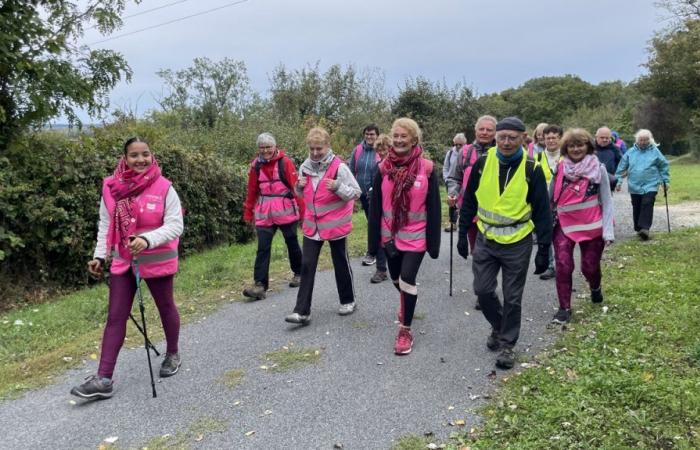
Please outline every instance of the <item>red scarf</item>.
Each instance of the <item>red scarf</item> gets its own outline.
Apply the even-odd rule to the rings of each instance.
[[[387,157],[382,162],[382,172],[389,175],[390,180],[394,183],[392,195],[392,209],[393,213],[392,232],[395,235],[401,227],[405,226],[408,221],[408,214],[410,207],[410,190],[414,183],[418,174],[422,152],[422,147],[416,146],[405,155],[399,156],[393,147],[389,149]]]
[[[113,178],[108,181],[107,185],[112,196],[117,204],[111,219],[107,238],[108,256],[113,246],[117,244],[119,255],[126,259],[130,257],[127,248],[129,236],[134,234],[136,225],[132,219],[134,215],[133,205],[135,197],[139,195],[156,181],[162,174],[154,155],[152,158],[152,163],[145,171],[140,173],[128,168],[124,156],[120,159],[113,174]]]

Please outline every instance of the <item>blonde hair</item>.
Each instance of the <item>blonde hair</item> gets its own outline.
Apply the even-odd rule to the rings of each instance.
[[[542,133],[544,136],[544,130],[548,125],[548,123],[539,123],[536,127],[533,132],[533,135],[534,139],[537,139],[537,135],[538,133]]]
[[[494,127],[496,126],[498,122],[496,118],[490,115],[483,115],[479,117],[475,123],[475,129],[477,128],[480,123],[484,121],[488,121],[493,123]]]
[[[399,127],[407,130],[409,134],[415,141],[414,145],[420,145],[422,142],[422,133],[416,121],[412,119],[405,117],[397,119],[393,122],[391,130],[393,135],[394,130]]]
[[[375,141],[374,146],[375,149],[379,148],[380,146],[384,147],[388,150],[392,145],[392,140],[390,136],[386,134],[379,134]]]
[[[651,145],[657,146],[658,144],[656,143],[650,130],[646,129],[639,129],[634,135],[635,140],[635,144],[639,144],[639,139],[643,137],[648,137]]]
[[[331,140],[329,133],[324,129],[320,127],[313,127],[308,133],[306,137],[306,141],[307,145],[313,144],[328,145],[330,144]]]

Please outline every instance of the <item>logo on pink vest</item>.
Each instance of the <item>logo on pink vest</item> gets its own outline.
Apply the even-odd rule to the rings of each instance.
[[[427,213],[426,204],[428,189],[428,180],[433,168],[432,160],[421,159],[421,167],[411,190],[408,217],[408,222],[397,231],[396,235],[392,235],[393,213],[392,196],[394,185],[388,174],[384,174],[382,181],[382,206],[381,239],[382,245],[393,238],[397,249],[402,251],[421,252],[427,250],[426,231],[427,227]]]
[[[323,177],[319,182],[314,192],[311,177],[307,175],[307,183],[304,189],[304,198],[306,206],[302,230],[305,236],[312,237],[318,232],[321,240],[335,240],[348,235],[352,229],[352,216],[354,205],[354,200],[345,201],[326,187],[326,179],[337,179],[337,172],[342,162],[339,157],[334,157]]]
[[[556,211],[559,225],[566,236],[576,242],[591,240],[601,237],[603,229],[602,218],[602,208],[599,202],[599,195],[595,194],[588,197],[585,196],[590,182],[586,177],[564,185],[564,175],[563,162],[560,162],[557,171],[553,195],[553,201]]]
[[[172,183],[162,176],[135,198],[134,209],[134,219],[136,226],[136,235],[155,230],[164,224],[165,200]],[[158,247],[146,249],[138,255],[139,267],[142,278],[155,278],[175,274],[178,269],[178,249],[179,239],[175,238]],[[113,257],[110,272],[114,274],[123,274],[129,270],[132,260],[123,258],[113,249],[108,249],[108,255]],[[107,183],[108,177],[103,182],[102,196],[111,218],[113,220],[116,203],[109,190]]]

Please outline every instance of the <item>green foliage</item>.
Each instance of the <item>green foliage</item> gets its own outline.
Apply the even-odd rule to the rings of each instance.
[[[78,122],[73,108],[82,107],[93,113],[103,110],[108,104],[107,93],[123,78],[130,80],[131,71],[123,57],[114,51],[77,47],[74,42],[82,36],[86,25],[93,24],[103,33],[109,33],[121,25],[120,14],[126,5],[127,0],[96,0],[85,2],[79,7],[74,2],[59,0],[5,0],[0,6],[0,120],[0,152],[4,151],[25,129],[42,125],[55,116],[63,114],[73,122]]]

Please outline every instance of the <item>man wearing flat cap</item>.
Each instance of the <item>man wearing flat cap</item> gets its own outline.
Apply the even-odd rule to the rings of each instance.
[[[496,361],[497,368],[510,369],[514,364],[514,348],[519,336],[521,321],[521,302],[533,246],[532,233],[537,235],[538,248],[535,260],[535,274],[543,273],[548,268],[548,254],[552,233],[552,219],[546,182],[542,169],[523,149],[525,126],[518,117],[507,117],[496,124],[496,146],[489,149],[474,165],[468,180],[460,213],[457,250],[462,257],[468,257],[467,231],[476,215],[478,233],[472,257],[472,267],[474,278],[474,291],[485,317],[493,327],[486,343],[491,351],[500,351]],[[503,305],[496,294],[498,270],[502,272]]]

